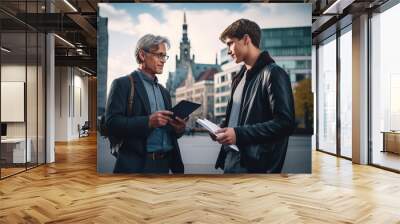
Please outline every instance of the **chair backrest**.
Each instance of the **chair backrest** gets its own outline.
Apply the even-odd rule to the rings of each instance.
[[[82,129],[89,129],[90,127],[89,123],[90,125],[89,121],[85,121],[84,126],[83,124]]]

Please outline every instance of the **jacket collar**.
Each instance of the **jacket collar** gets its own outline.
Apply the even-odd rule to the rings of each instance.
[[[151,76],[147,74],[143,71],[139,69],[135,70],[140,74],[140,77],[144,80],[142,81],[146,81],[152,84],[156,85],[158,84],[158,80],[157,76],[154,76],[154,79],[153,79],[148,76]]]
[[[248,71],[246,77],[247,79],[251,79],[254,75],[258,74],[265,66],[275,62],[271,57],[267,51],[264,51],[260,53],[260,54],[252,68],[249,70]],[[242,67],[246,72],[246,68],[244,64]]]
[[[249,70],[248,71],[246,77],[247,80],[251,79],[254,75],[258,74],[265,66],[275,62],[271,57],[268,52],[269,51],[264,51],[260,53],[260,54],[252,68]],[[245,66],[246,65],[243,65],[240,70],[238,74],[234,80],[235,85],[233,86],[236,86],[243,76],[247,70]]]
[[[250,80],[251,78],[257,74],[266,66],[270,64],[275,62],[271,57],[267,51],[262,51],[264,52],[261,52],[253,67],[249,70],[247,75],[246,76],[246,80]],[[238,73],[234,78],[233,76],[232,82],[231,99],[233,98],[233,94],[238,84],[244,75],[247,69],[246,69],[245,65],[243,65]],[[232,105],[232,101],[230,100],[229,99],[228,106],[226,111],[226,115],[225,126],[226,126],[229,119],[231,109]]]
[[[135,70],[135,71],[130,74],[134,77],[136,91],[135,92],[140,98],[144,105],[145,110],[147,114],[151,114],[151,110],[147,92],[144,86],[144,81],[142,76],[146,74],[141,74],[141,72],[137,70]],[[159,85],[160,90],[162,94],[165,106],[165,109],[169,110],[171,108],[171,104],[166,91],[163,90],[163,89],[158,82],[155,82],[155,84]]]

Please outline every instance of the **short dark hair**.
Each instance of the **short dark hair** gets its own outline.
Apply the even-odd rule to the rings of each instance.
[[[259,48],[261,35],[261,30],[259,26],[254,22],[247,19],[239,19],[230,25],[224,30],[220,36],[220,40],[224,43],[226,38],[235,38],[242,39],[245,34],[249,35],[250,38],[253,45]]]

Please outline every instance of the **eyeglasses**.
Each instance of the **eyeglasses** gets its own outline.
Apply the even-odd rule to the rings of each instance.
[[[160,60],[167,61],[169,57],[168,55],[165,55],[161,53],[154,53],[149,51],[143,50],[144,52],[154,55]]]

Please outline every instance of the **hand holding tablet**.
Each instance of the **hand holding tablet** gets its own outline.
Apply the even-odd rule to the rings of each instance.
[[[185,100],[182,100],[175,106],[170,110],[173,112],[172,118],[178,117],[182,119],[186,118],[187,117],[202,105],[197,103],[196,103]]]

